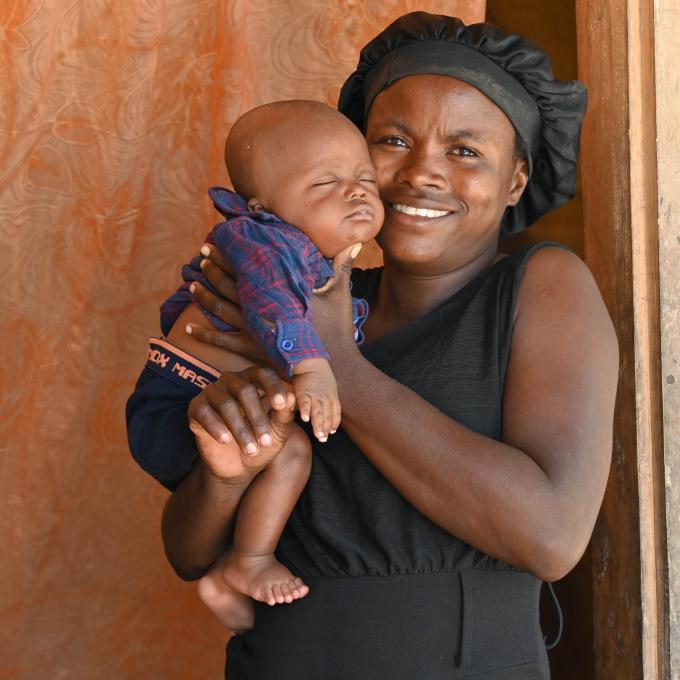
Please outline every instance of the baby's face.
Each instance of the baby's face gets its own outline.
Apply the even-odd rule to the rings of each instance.
[[[301,143],[296,144],[288,160],[288,167],[280,174],[283,178],[269,197],[267,209],[305,233],[325,257],[332,258],[349,245],[370,240],[378,233],[384,218],[384,208],[377,191],[376,176],[364,138],[358,131],[339,124],[337,132],[330,135],[315,135],[313,130]]]

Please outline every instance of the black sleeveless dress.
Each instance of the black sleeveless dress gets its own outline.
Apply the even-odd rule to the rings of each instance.
[[[229,641],[226,673],[228,680],[446,680],[465,678],[480,680],[549,679],[547,658],[539,621],[538,605],[541,582],[532,575],[485,555],[434,524],[411,505],[390,485],[341,429],[324,444],[315,443],[311,478],[289,521],[277,551],[278,558],[310,585],[310,594],[295,603],[271,607],[257,602],[255,629]],[[425,317],[361,347],[362,354],[377,368],[411,389],[453,419],[479,433],[497,440],[501,438],[504,383],[511,341],[515,298],[526,262],[538,248],[555,244],[544,242],[499,260]],[[353,294],[372,300],[377,290],[381,269],[353,272]]]

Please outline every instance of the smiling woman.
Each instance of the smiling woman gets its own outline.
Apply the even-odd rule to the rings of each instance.
[[[427,680],[474,677],[478,680],[546,679],[549,672],[537,606],[541,582],[558,579],[575,566],[589,539],[607,479],[617,367],[616,339],[602,300],[587,269],[571,252],[548,242],[506,256],[498,251],[498,235],[521,230],[573,194],[579,131],[585,107],[585,91],[579,83],[554,81],[544,53],[524,40],[484,23],[467,27],[454,18],[414,12],[399,19],[363,48],[358,67],[343,87],[338,108],[365,132],[386,217],[378,239],[384,253],[384,268],[351,272],[352,292],[370,303],[363,346],[357,346],[352,323],[348,248],[336,260],[334,281],[312,301],[314,326],[331,362],[342,407],[341,428],[325,442],[314,441],[310,478],[283,531],[276,556],[308,584],[310,593],[286,608],[239,601],[251,630],[231,639],[228,649],[229,680],[293,678]],[[285,449],[290,430],[260,372],[228,371],[196,397],[174,390],[172,405],[157,408],[171,388],[146,370],[128,406],[130,443],[137,460],[175,491],[166,505],[163,530],[166,549],[179,573],[200,578],[223,550],[231,549],[234,516],[250,481]],[[244,327],[226,260],[212,247],[202,270],[214,289],[232,299],[229,305],[202,285],[195,288],[196,302],[242,331],[223,335],[193,322],[189,339],[177,322],[168,338],[201,359],[219,346],[256,361],[261,355]],[[187,405],[194,441],[182,420]],[[259,386],[264,403],[253,397]]]
[[[412,258],[427,264],[426,273],[456,272],[466,265],[472,275],[485,268],[496,257],[499,225],[508,206],[517,205],[528,180],[527,160],[515,158],[514,147],[515,132],[507,116],[480,91],[462,81],[439,75],[405,76],[377,95],[369,111],[366,123],[366,137],[376,169],[382,197],[387,206],[385,223],[377,240],[386,259],[394,257],[403,264]]]

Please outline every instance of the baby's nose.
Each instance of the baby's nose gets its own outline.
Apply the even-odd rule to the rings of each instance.
[[[354,181],[349,183],[346,192],[346,196],[348,200],[352,200],[358,198],[365,197],[366,193],[366,189],[361,183],[360,181]]]

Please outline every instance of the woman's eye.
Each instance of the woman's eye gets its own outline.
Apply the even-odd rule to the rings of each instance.
[[[335,179],[329,179],[314,183],[313,187],[314,186],[325,186],[334,184],[339,180]]]
[[[463,146],[454,147],[451,151],[454,155],[465,157],[477,157],[480,155],[476,151],[468,147]]]
[[[401,137],[397,136],[387,136],[382,138],[379,142],[381,144],[386,144],[384,145],[406,148],[408,147],[406,140]]]

